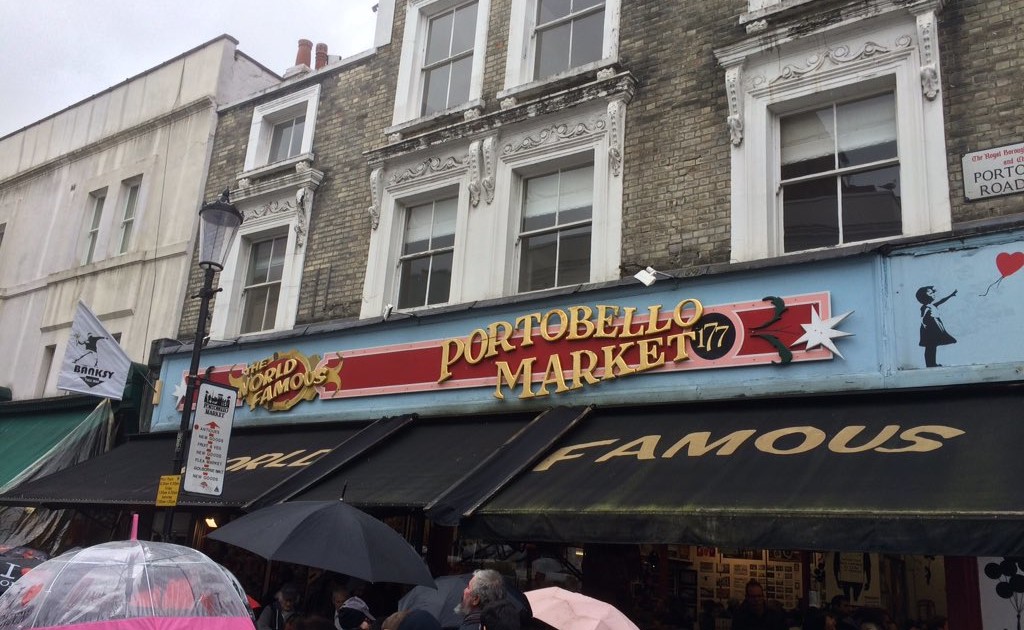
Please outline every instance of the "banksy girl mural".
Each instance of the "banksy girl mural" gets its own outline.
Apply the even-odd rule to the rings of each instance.
[[[921,316],[919,345],[924,348],[924,355],[926,367],[933,367],[942,366],[936,362],[937,347],[941,345],[948,345],[956,343],[956,339],[946,331],[945,327],[939,315],[938,307],[953,297],[957,295],[957,290],[953,290],[950,294],[936,301],[934,286],[921,286],[916,293],[916,298],[921,305],[920,310]]]

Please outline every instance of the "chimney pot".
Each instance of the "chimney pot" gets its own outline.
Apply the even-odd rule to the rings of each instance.
[[[304,65],[310,68],[311,64],[311,56],[313,44],[309,39],[300,39],[298,42],[298,49],[296,57],[295,65]]]
[[[318,70],[327,65],[328,57],[328,46],[325,42],[316,44],[315,64],[315,69]]]

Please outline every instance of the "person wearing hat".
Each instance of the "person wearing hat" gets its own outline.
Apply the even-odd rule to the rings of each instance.
[[[371,624],[376,618],[371,614],[367,604],[359,597],[353,596],[346,599],[335,615],[335,626],[337,630],[370,630]]]

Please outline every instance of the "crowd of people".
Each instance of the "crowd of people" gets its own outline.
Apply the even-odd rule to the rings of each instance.
[[[360,595],[358,588],[346,583],[335,584],[331,592],[330,610],[326,615],[321,602],[311,601],[308,607],[302,605],[299,589],[293,584],[287,582],[277,590],[271,602],[260,610],[256,619],[256,630],[442,630],[440,622],[429,612],[422,610],[403,610],[378,618]],[[487,569],[474,572],[463,592],[461,601],[455,609],[461,620],[461,625],[443,630],[522,630],[527,621],[521,609],[509,600],[503,577],[497,571]]]
[[[853,608],[848,597],[837,594],[825,608],[812,607],[799,611],[785,611],[778,603],[766,600],[763,587],[758,581],[752,579],[745,585],[745,599],[734,611],[728,611],[716,606],[715,602],[708,600],[703,603],[698,625],[700,630],[715,630],[722,627],[720,620],[729,619],[728,628],[735,630],[949,630],[947,620],[943,617],[936,617],[928,620],[908,621],[903,624],[897,624],[885,609],[872,607]]]

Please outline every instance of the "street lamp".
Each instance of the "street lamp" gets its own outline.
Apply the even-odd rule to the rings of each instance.
[[[172,474],[179,476],[184,462],[185,436],[189,433],[201,352],[206,332],[210,299],[221,289],[213,290],[213,280],[215,272],[222,270],[228,254],[243,217],[237,208],[229,202],[229,191],[225,190],[218,200],[204,204],[199,211],[200,220],[198,265],[204,270],[203,286],[199,293],[191,298],[200,297],[200,304],[196,334],[193,344],[190,367],[186,379],[186,386],[180,423],[175,446]],[[169,542],[172,535],[173,510],[168,510],[164,520],[163,540]]]

